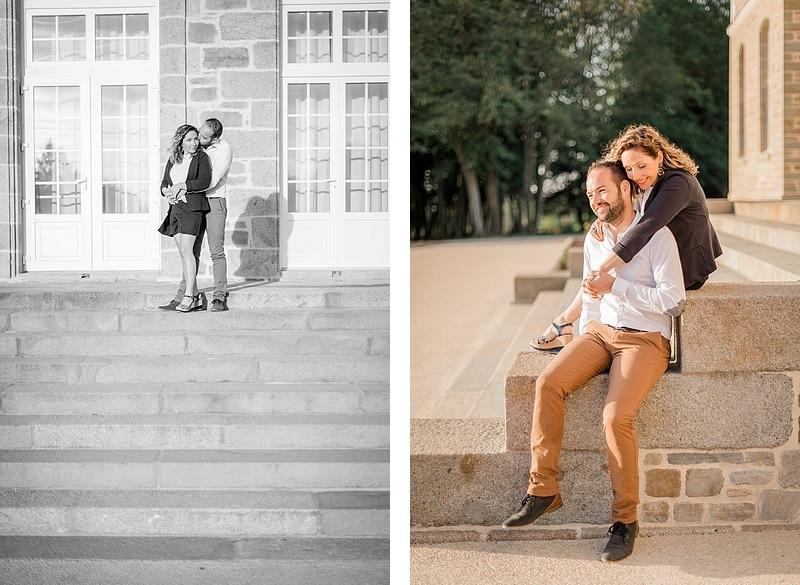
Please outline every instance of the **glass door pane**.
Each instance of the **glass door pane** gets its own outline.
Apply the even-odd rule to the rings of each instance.
[[[346,212],[388,212],[388,83],[348,83],[346,87],[345,138],[346,168]]]
[[[81,214],[81,187],[85,182],[81,158],[81,99],[79,86],[38,86],[33,89],[34,163],[34,190],[35,210],[36,214],[71,215]]]
[[[331,127],[330,88],[329,84],[290,84],[288,88],[287,119],[288,199],[290,212],[328,213],[331,209],[331,159],[330,136]]]
[[[112,214],[135,214],[148,212],[149,160],[148,137],[148,89],[146,85],[103,85],[101,89],[101,140],[103,213]]]

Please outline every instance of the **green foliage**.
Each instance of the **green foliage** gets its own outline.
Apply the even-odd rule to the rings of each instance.
[[[649,121],[696,158],[709,195],[717,193],[707,185],[725,186],[727,162],[727,0],[706,0],[411,0],[411,178],[414,213],[412,217],[413,237],[456,237],[476,233],[474,215],[465,212],[468,200],[481,207],[471,211],[488,220],[489,233],[538,232],[542,214],[576,217],[576,229],[591,219],[582,186],[586,167],[598,156],[604,144],[629,122]],[[468,197],[464,173],[475,173],[481,197]],[[512,209],[513,226],[503,220]]]
[[[626,51],[621,62],[625,83],[611,119],[613,127],[620,128],[632,123],[649,122],[693,157],[700,167],[698,178],[708,197],[723,197],[727,194],[728,140],[728,86],[729,68],[728,39],[725,31],[730,19],[729,2],[720,0],[650,0],[650,7],[642,16],[631,46]]]

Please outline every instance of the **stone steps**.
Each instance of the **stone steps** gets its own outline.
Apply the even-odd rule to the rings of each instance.
[[[294,383],[349,383],[388,383],[388,360],[386,355],[368,356],[339,356],[335,355],[307,356],[279,355],[275,356],[245,355],[210,356],[180,356],[176,357],[154,356],[143,358],[129,356],[104,358],[79,356],[63,357],[0,358],[0,379],[7,383],[64,383],[71,384],[102,383],[147,383],[182,382],[217,383],[229,382]]]
[[[761,282],[800,280],[800,207],[797,202],[766,202],[757,204],[743,203],[735,203],[736,214],[726,213],[712,213],[710,217],[723,248],[724,254],[717,260],[720,266],[746,276],[749,280]]]
[[[98,355],[109,356],[137,356],[144,357],[167,356],[272,355],[388,355],[389,331],[371,332],[366,336],[363,332],[317,331],[220,331],[209,330],[190,332],[178,330],[159,332],[130,329],[119,333],[97,332],[52,332],[21,333],[15,332],[0,334],[0,348],[2,355],[11,357],[76,356]]]
[[[38,450],[0,450],[1,488],[54,489],[259,489],[263,490],[288,489],[298,486],[302,489],[387,489],[389,450],[325,449],[239,450],[200,449],[178,450],[109,449]]]
[[[4,534],[34,535],[45,533],[65,533],[79,529],[87,534],[113,536],[154,536],[158,535],[259,537],[280,536],[290,533],[297,536],[314,537],[319,534],[329,537],[388,537],[388,493],[380,491],[306,491],[274,490],[270,492],[246,490],[66,490],[30,490],[24,489],[0,489],[0,512],[4,515]],[[363,522],[354,526],[347,515],[357,510]]]
[[[13,384],[4,388],[0,400],[0,415],[125,415],[148,414],[244,414],[256,412],[264,415],[313,414],[379,414],[388,412],[389,388],[387,383],[338,384],[302,383],[294,384],[236,383],[223,382],[219,383],[123,384],[61,384],[57,383]]]
[[[389,470],[389,288],[383,281],[248,283],[230,295],[228,312],[179,314],[156,309],[172,297],[171,286],[141,282],[65,282],[57,279],[47,283],[24,281],[0,287],[0,558],[169,559],[293,559],[303,549],[324,564],[336,550],[359,566],[370,559],[383,568],[388,562]]]

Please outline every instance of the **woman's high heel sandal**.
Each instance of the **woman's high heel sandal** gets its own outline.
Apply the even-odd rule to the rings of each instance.
[[[176,311],[181,312],[189,312],[197,310],[202,308],[201,296],[199,294],[194,296],[188,295],[184,295],[183,301],[175,308]],[[186,299],[190,299],[189,300],[188,304]]]
[[[531,349],[553,353],[557,353],[573,340],[573,333],[562,333],[564,328],[572,326],[572,323],[567,323],[559,325],[554,322],[551,324],[556,331],[557,336],[548,342],[545,337],[541,337],[535,340],[531,340],[530,345]]]

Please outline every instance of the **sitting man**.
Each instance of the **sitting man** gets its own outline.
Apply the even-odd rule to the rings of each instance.
[[[638,531],[637,510],[639,491],[637,438],[633,422],[635,413],[669,363],[672,318],[681,314],[685,301],[682,269],[674,237],[667,228],[660,229],[630,263],[617,267],[614,273],[598,273],[594,271],[605,259],[619,238],[641,218],[633,208],[634,189],[620,164],[601,160],[590,167],[587,174],[586,190],[592,210],[603,223],[606,238],[601,242],[589,237],[584,241],[584,278],[593,278],[592,289],[606,292],[597,298],[584,291],[581,334],[564,348],[543,371],[536,382],[531,435],[531,466],[528,491],[519,510],[502,524],[505,529],[531,524],[544,514],[563,506],[558,484],[558,462],[564,429],[566,396],[600,373],[608,372],[608,391],[602,418],[606,441],[613,496],[611,537],[601,556],[602,561],[617,561],[631,554]]]

